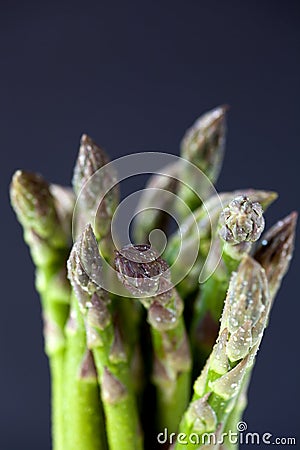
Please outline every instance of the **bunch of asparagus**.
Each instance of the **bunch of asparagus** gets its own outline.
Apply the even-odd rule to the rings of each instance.
[[[12,205],[22,226],[36,269],[36,286],[41,298],[44,328],[45,350],[49,358],[52,384],[52,429],[54,450],[130,450],[161,448],[155,436],[165,429],[186,439],[174,439],[174,449],[195,448],[233,449],[237,446],[225,440],[222,444],[208,443],[201,439],[208,432],[217,437],[229,430],[235,431],[246,407],[247,389],[256,355],[269,319],[272,304],[292,257],[297,216],[294,212],[278,222],[261,237],[265,223],[263,212],[278,197],[275,192],[247,189],[200,198],[194,193],[199,181],[191,176],[185,161],[194,165],[214,183],[220,171],[224,152],[226,128],[225,123],[226,107],[219,107],[200,117],[184,136],[181,146],[181,159],[163,170],[164,175],[153,175],[140,199],[145,211],[137,216],[134,225],[135,243],[116,249],[111,234],[111,222],[119,201],[119,193],[115,174],[104,151],[87,135],[82,136],[73,179],[73,189],[47,183],[40,175],[21,171],[14,173],[10,191]],[[181,227],[169,236],[163,255],[149,244],[148,236],[155,227],[168,231],[167,211],[171,203],[180,218]],[[117,272],[117,283],[123,286],[124,295],[113,293],[104,288],[103,279],[108,263]],[[186,273],[186,258],[193,247],[199,248],[192,268]],[[72,216],[76,202],[76,240],[72,243]],[[210,275],[200,284],[199,277],[205,266]],[[177,274],[183,274],[182,280],[176,287],[172,281]],[[171,197],[161,195],[161,189],[176,194]],[[191,211],[189,216],[181,206],[183,201]],[[189,435],[197,436],[199,440],[189,440]],[[105,196],[108,186],[113,186]]]

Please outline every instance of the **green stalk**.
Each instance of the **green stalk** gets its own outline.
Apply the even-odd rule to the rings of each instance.
[[[13,178],[10,191],[12,205],[24,230],[24,238],[29,246],[32,258],[36,266],[36,286],[41,298],[44,326],[45,351],[49,359],[51,377],[52,415],[52,437],[54,450],[64,450],[63,394],[63,363],[65,344],[64,327],[68,314],[69,307],[70,287],[66,277],[65,264],[69,246],[70,225],[70,215],[66,212],[64,218],[59,214],[64,208],[64,202],[62,202],[60,212],[56,209],[56,196],[50,192],[51,188],[43,178],[36,174],[17,171]],[[60,192],[65,192],[65,198],[72,204],[72,196],[59,186]]]
[[[191,325],[191,338],[193,347],[195,369],[197,373],[205,362],[210,353],[218,333],[219,322],[231,275],[237,269],[242,257],[250,251],[252,243],[256,241],[260,236],[264,227],[263,211],[261,205],[256,201],[252,201],[247,197],[243,195],[235,197],[221,213],[219,217],[219,226],[218,231],[221,238],[219,242],[220,252],[222,259],[213,274],[209,277],[207,281],[201,285],[194,304],[194,312]],[[275,197],[271,194],[268,199],[265,197],[264,206]]]
[[[64,379],[62,375],[64,370],[64,349],[56,352],[49,360],[51,383],[51,403],[52,425],[52,440],[53,438],[52,446],[53,450],[63,450],[65,447],[64,434],[65,436],[65,427],[63,411],[62,400],[64,397]]]
[[[228,418],[235,405],[243,385],[253,367],[255,359],[269,315],[271,304],[265,273],[261,266],[249,256],[245,256],[239,267],[238,272],[232,276],[221,321],[221,325],[218,339],[204,369],[194,385],[194,393],[193,398],[182,420],[179,431],[186,434],[188,440],[187,445],[177,442],[175,446],[175,450],[201,448],[205,443],[204,439],[205,433],[221,433]],[[189,439],[192,434],[199,438],[196,442]]]
[[[63,333],[63,329],[69,312],[69,305],[49,300],[47,292],[53,292],[51,284],[48,291],[46,285],[44,290],[37,288],[41,297],[43,314],[44,326],[45,350],[49,360],[51,384],[51,391],[52,405],[51,409],[52,417],[52,431],[53,449],[58,450],[63,450],[65,447],[65,429],[63,405],[64,399],[64,373],[65,341],[65,337]]]
[[[155,355],[153,381],[157,389],[157,412],[158,414],[157,421],[159,428],[166,427],[171,433],[177,430],[183,413],[189,403],[191,386],[191,364],[189,354],[189,348],[186,338],[184,322],[181,317],[178,324],[174,329],[161,332],[151,326],[153,350]]]
[[[254,257],[262,266],[265,270],[269,286],[271,304],[273,302],[281,285],[282,280],[288,269],[293,254],[297,217],[297,213],[291,213],[290,215],[279,221],[269,230],[263,236],[260,244],[254,253]],[[247,405],[247,392],[251,374],[249,374],[242,387],[235,406],[229,416],[225,426],[225,432],[231,431],[236,432],[238,423],[242,420],[243,413]],[[226,450],[234,450],[238,448],[237,444],[226,442]]]
[[[78,305],[77,300],[73,294],[70,318],[66,329],[67,339],[64,372],[65,383],[64,398],[65,436],[65,450],[81,449],[88,450],[102,450],[106,449],[103,415],[99,398],[99,389],[97,379],[97,375],[92,356],[87,349],[85,328],[83,318]]]
[[[101,389],[101,397],[105,416],[107,437],[110,450],[116,450],[120,448],[127,450],[142,450],[142,438],[140,433],[136,402],[131,381],[128,360],[119,335],[113,326],[111,313],[108,308],[109,300],[108,293],[101,288],[101,277],[102,261],[100,256],[96,239],[91,227],[89,224],[74,245],[69,260],[69,275],[76,293],[78,305],[84,317],[84,325],[81,326],[86,329],[88,348],[92,351],[97,369],[98,379]]]
[[[153,381],[157,388],[157,402],[159,406],[158,417],[158,427],[166,427],[173,432],[177,431],[180,418],[187,405],[190,393],[190,381],[191,359],[182,313],[184,304],[170,282],[170,273],[167,265],[149,245],[126,246],[116,254],[115,265],[120,280],[134,297],[138,297],[148,312],[148,320],[151,329],[154,358],[153,369]]]
[[[99,382],[101,386],[101,394],[106,420],[106,428],[110,450],[116,450],[121,448],[125,450],[138,450],[143,449],[141,432],[138,423],[137,407],[130,377],[130,373],[127,361],[111,361],[111,355],[107,355],[107,350],[99,345],[92,348],[93,353],[97,369]],[[103,330],[98,333],[103,335]]]
[[[143,317],[142,305],[135,299],[130,299],[111,295],[114,307],[114,313],[113,315],[116,329],[119,330],[123,341],[129,364],[134,393],[135,393],[138,405],[140,406],[146,382],[145,377],[145,373],[144,362],[142,353],[141,338],[142,317]]]
[[[83,135],[74,171],[73,182],[73,188],[77,196],[77,207],[75,213],[75,225],[77,236],[82,232],[79,242],[81,251],[86,244],[83,239],[89,240],[93,239],[93,232],[90,227],[86,228],[88,222],[93,224],[100,251],[102,257],[111,262],[114,247],[111,236],[111,220],[119,199],[119,188],[116,184],[116,175],[111,164],[107,165],[109,160],[105,152],[87,135]],[[123,424],[122,438],[119,437],[119,446],[124,445],[127,438],[127,445],[133,445],[133,439],[137,438],[137,430],[138,418],[132,392],[128,385],[130,391],[125,404],[128,408],[129,415]],[[139,315],[135,309],[135,318],[130,317],[133,311],[130,304],[122,303],[121,309],[119,299],[114,298],[114,316],[118,319],[122,314],[122,319],[130,319],[124,326],[126,332],[130,330],[128,343],[132,344],[137,339]],[[103,386],[101,392],[106,419],[108,440],[110,445],[117,446],[116,436],[118,414],[114,412],[116,408],[123,408],[123,401],[116,407],[110,407],[103,397]],[[99,374],[99,381],[100,385],[105,362],[101,356],[110,351],[106,348],[104,354],[97,346],[93,352]],[[101,259],[98,254],[97,264],[101,265]],[[129,384],[129,375],[128,380],[124,380],[125,384]],[[86,313],[85,306],[83,306],[84,315]],[[82,279],[77,284],[82,285]],[[128,361],[125,365],[127,371]],[[95,247],[93,252],[97,254]],[[102,281],[99,279],[99,287]],[[131,353],[135,350],[130,348]],[[116,329],[114,335],[118,334]],[[121,374],[123,369],[119,368]],[[136,444],[139,449],[140,444]]]
[[[75,216],[76,230],[77,234],[83,231],[79,240],[81,251],[85,244],[82,239],[91,240],[94,233],[91,228],[86,228],[87,223],[93,223],[101,256],[110,262],[113,256],[113,243],[111,237],[111,220],[119,199],[119,188],[115,185],[116,175],[111,165],[107,166],[108,158],[105,152],[88,136],[82,135],[79,153],[74,170],[73,183],[74,190],[77,195],[77,210]],[[108,361],[103,359],[103,355],[108,354],[110,349],[105,349],[104,354],[97,346],[93,351],[100,383],[102,387],[101,392],[106,419],[108,440],[110,445],[115,447],[117,443],[116,433],[118,429],[118,408],[128,407],[128,417],[124,419],[122,437],[119,436],[119,444],[124,446],[127,438],[128,442],[126,445],[134,447],[133,440],[137,438],[137,427],[138,421],[135,403],[131,389],[128,384],[129,393],[125,403],[121,400],[113,408],[103,397],[104,393],[101,378],[103,374],[104,366]],[[120,316],[117,306],[119,306],[115,299],[114,306],[116,316]],[[126,305],[126,316],[131,313],[130,305]],[[137,330],[132,326],[133,336]],[[127,386],[129,379],[129,375],[127,380],[123,380]],[[101,264],[100,255],[97,262]],[[137,449],[142,444],[137,443]],[[119,368],[121,375],[123,369]],[[98,284],[101,285],[101,279]]]

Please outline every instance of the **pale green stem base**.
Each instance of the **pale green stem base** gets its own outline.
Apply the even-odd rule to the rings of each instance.
[[[64,351],[62,348],[49,358],[50,370],[51,377],[52,403],[51,407],[52,419],[52,450],[65,450],[64,441],[64,417],[63,410],[64,388],[63,372],[64,370]]]
[[[98,383],[96,378],[85,378],[80,376],[80,371],[86,350],[86,340],[84,322],[78,307],[78,303],[76,299],[72,299],[72,304],[73,310],[72,314],[75,314],[74,322],[74,329],[68,329],[67,334],[66,355],[64,375],[65,387],[64,405],[65,427],[65,445],[64,450],[102,450],[106,449],[105,437],[103,420]]]
[[[99,379],[99,383],[101,386],[104,368],[106,367],[111,373],[124,387],[124,392],[119,398],[112,401],[108,400],[102,387],[101,392],[102,400],[106,423],[107,438],[110,450],[143,450],[141,430],[140,429],[135,398],[129,377],[128,367],[124,364],[114,364],[110,362],[105,350],[103,347],[97,347],[93,349],[93,353]]]

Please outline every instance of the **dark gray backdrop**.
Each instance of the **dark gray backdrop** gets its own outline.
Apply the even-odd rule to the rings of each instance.
[[[50,180],[61,183],[69,182],[81,132],[88,132],[115,157],[136,151],[164,151],[178,154],[178,144],[183,132],[201,112],[222,103],[230,103],[228,144],[224,169],[218,184],[219,189],[250,187],[273,189],[280,192],[280,198],[267,214],[268,225],[299,206],[299,8],[296,1],[148,1],[88,1],[83,2],[49,1],[3,1],[1,5],[1,101],[1,304],[0,344],[1,348],[0,448],[4,450],[31,449],[49,449],[49,393],[47,361],[43,354],[39,302],[33,287],[33,268],[18,225],[8,203],[8,185],[12,172],[19,167],[42,172]],[[277,436],[296,436],[299,423],[299,293],[298,282],[299,258],[297,254],[275,305],[270,326],[266,334],[254,374],[246,418],[250,431],[271,432]],[[124,193],[132,187],[127,182]]]

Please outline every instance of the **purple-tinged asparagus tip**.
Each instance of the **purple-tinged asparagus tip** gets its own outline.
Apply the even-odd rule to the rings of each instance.
[[[162,286],[164,291],[166,290],[166,282],[169,283],[169,287],[171,288],[170,277],[170,271],[167,264],[159,255],[159,254],[148,245],[129,245],[115,252],[115,267],[117,271],[119,279],[122,283],[129,291],[133,295],[137,297],[151,297],[160,293]]]
[[[83,134],[80,141],[80,145],[78,157],[75,165],[73,178],[72,182],[75,193],[78,195],[80,191],[85,184],[93,175],[97,170],[107,164],[109,160],[104,150],[99,147],[87,134]],[[88,192],[87,192],[87,194],[93,194]],[[89,198],[89,195],[86,197]],[[93,198],[93,195],[90,196]]]
[[[68,262],[68,276],[74,288],[78,286],[85,292],[91,295],[95,292],[101,289],[102,275],[102,260],[99,251],[96,239],[91,226],[88,224],[80,236],[77,242],[73,246]]]
[[[224,105],[216,108],[204,114],[188,129],[183,138],[181,145],[181,156],[196,165],[201,170],[213,181],[216,179],[220,171],[223,159],[225,146],[226,124],[226,111],[228,110],[228,106]]]
[[[279,221],[269,230],[263,235],[261,242],[254,255],[254,258],[264,267],[268,281],[271,297],[275,296],[281,284],[282,279],[287,272],[293,254],[295,237],[295,233],[298,215],[297,212],[292,212],[290,215]]]

